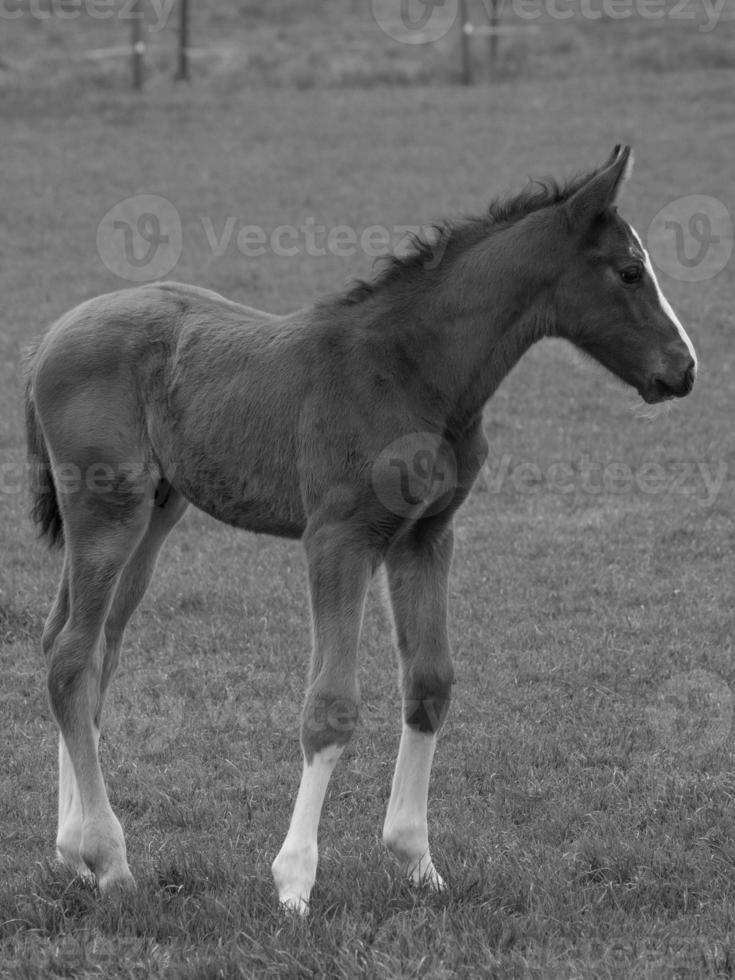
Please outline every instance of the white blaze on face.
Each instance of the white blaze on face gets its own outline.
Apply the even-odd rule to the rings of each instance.
[[[675,326],[682,340],[687,347],[694,362],[694,371],[696,376],[697,364],[697,357],[692,343],[683,326],[662,291],[659,284],[648,253],[635,229],[630,224],[628,226],[644,257],[645,267],[653,283],[662,310]]]

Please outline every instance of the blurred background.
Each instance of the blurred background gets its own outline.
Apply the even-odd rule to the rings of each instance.
[[[239,86],[260,87],[336,88],[461,82],[465,72],[461,23],[472,23],[472,75],[504,81],[557,79],[639,71],[667,74],[699,68],[730,68],[735,66],[733,39],[735,6],[731,0],[493,0],[431,0],[346,0],[324,3],[317,0],[213,0],[189,4],[189,41],[192,79],[220,90]],[[5,90],[19,94],[48,86],[69,96],[90,84],[110,91],[130,84],[129,50],[133,20],[141,17],[145,85],[163,86],[176,74],[180,0],[4,0],[0,74]],[[485,27],[497,27],[495,44],[482,34]]]

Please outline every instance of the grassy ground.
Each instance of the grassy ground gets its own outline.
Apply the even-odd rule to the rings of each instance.
[[[35,542],[18,479],[22,462],[18,349],[61,312],[86,296],[123,285],[96,253],[97,224],[117,201],[137,193],[165,194],[182,218],[182,253],[173,275],[273,310],[286,310],[371,269],[368,256],[265,255],[247,260],[234,246],[215,256],[202,222],[298,226],[310,217],[327,227],[414,224],[481,207],[490,194],[518,187],[524,174],[573,172],[603,160],[615,140],[634,142],[639,166],[622,206],[642,233],[661,206],[693,192],[733,200],[731,73],[693,70],[672,75],[632,72],[484,87],[252,89],[211,79],[183,92],[159,83],[140,101],[69,77],[57,88],[26,78],[22,102],[2,101],[4,209],[0,237],[4,305],[0,314],[0,543],[0,734],[0,975],[11,977],[395,977],[680,978],[729,976],[735,971],[732,728],[733,433],[729,393],[735,361],[731,339],[733,264],[705,283],[663,282],[701,354],[701,377],[689,400],[654,418],[641,417],[631,394],[556,343],[541,344],[510,375],[485,414],[494,455],[458,520],[458,545],[451,585],[458,680],[455,703],[437,758],[430,808],[435,857],[451,886],[441,897],[415,894],[399,880],[378,842],[400,722],[388,626],[376,588],[368,608],[362,650],[363,720],[331,786],[322,826],[320,871],[309,922],[285,920],[277,909],[268,869],[285,831],[300,768],[297,731],[309,636],[299,545],[239,534],[190,512],[165,549],[158,575],[129,632],[126,653],[110,702],[101,750],[112,801],[125,826],[139,895],[121,907],[111,907],[51,862],[55,809],[55,731],[46,704],[39,638],[60,565]],[[559,492],[559,463],[568,465],[568,492]]]

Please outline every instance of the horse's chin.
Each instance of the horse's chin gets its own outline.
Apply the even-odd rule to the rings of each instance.
[[[638,390],[645,403],[651,405],[655,405],[665,403],[673,400],[676,396],[670,393],[663,394],[650,388],[639,388]]]
[[[649,379],[642,383],[634,386],[645,403],[649,405],[655,405],[670,401],[677,397],[677,392],[670,386],[655,378]]]

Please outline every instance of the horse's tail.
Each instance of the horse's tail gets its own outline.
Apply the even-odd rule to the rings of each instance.
[[[50,547],[60,547],[64,541],[63,521],[59,507],[57,493],[52,474],[50,457],[33,398],[30,364],[35,354],[35,349],[31,349],[27,355],[26,363],[28,368],[25,392],[25,414],[27,445],[32,501],[31,517],[40,528],[40,536],[45,537]]]

